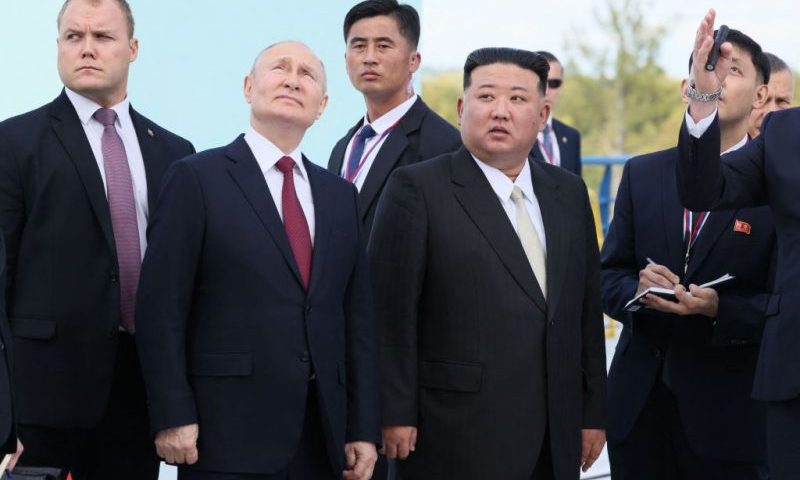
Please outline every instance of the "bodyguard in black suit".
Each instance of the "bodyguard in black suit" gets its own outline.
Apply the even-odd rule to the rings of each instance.
[[[379,435],[377,359],[373,305],[355,190],[349,183],[307,161],[300,153],[299,144],[307,128],[320,116],[326,103],[324,71],[319,59],[303,44],[283,41],[262,51],[245,81],[245,96],[251,107],[251,128],[228,146],[203,152],[176,163],[165,182],[153,221],[151,244],[143,266],[137,313],[139,347],[158,450],[169,462],[180,464],[179,479],[336,479],[366,480],[371,477]]]
[[[721,209],[767,205],[771,210],[776,224],[778,251],[774,288],[777,303],[765,323],[753,389],[753,397],[767,401],[767,455],[771,478],[781,480],[800,479],[800,356],[796,353],[800,338],[800,324],[797,320],[800,313],[800,270],[797,259],[800,236],[800,204],[797,179],[800,175],[800,164],[797,160],[800,149],[800,110],[794,109],[769,114],[763,121],[760,135],[745,147],[720,159],[718,154],[720,142],[720,121],[715,114],[717,104],[715,90],[732,76],[730,68],[736,61],[736,50],[728,43],[724,44],[717,67],[712,73],[701,68],[711,48],[715,13],[712,9],[702,21],[698,30],[694,50],[695,65],[693,73],[697,95],[691,100],[679,141],[679,159],[677,167],[678,189],[681,200],[688,209]]]
[[[456,150],[460,144],[459,132],[444,119],[430,109],[411,87],[412,75],[419,68],[421,59],[417,47],[420,35],[420,22],[416,10],[411,6],[398,4],[396,0],[367,0],[356,5],[348,12],[344,24],[347,70],[353,86],[363,94],[368,113],[339,140],[332,151],[328,164],[329,170],[353,182],[359,190],[359,199],[365,231],[369,235],[380,195],[390,174],[394,169]],[[375,134],[359,149],[357,134],[364,130],[366,124],[375,129]],[[354,166],[351,172],[348,165],[351,159]]]
[[[550,105],[551,113],[542,131],[538,135],[537,140],[531,151],[531,155],[535,160],[557,165],[579,176],[582,171],[580,134],[578,130],[560,121],[553,116],[563,85],[564,70],[562,64],[555,55],[546,51],[538,51],[537,53],[545,57],[548,61],[550,68],[548,75],[546,100]]]
[[[14,383],[20,436],[26,448],[21,464],[68,467],[75,478],[158,478],[158,460],[147,430],[145,395],[134,344],[133,306],[140,254],[144,252],[148,210],[155,202],[162,175],[171,162],[194,151],[191,144],[148,120],[130,107],[127,97],[127,71],[139,52],[129,8],[125,1],[107,0],[95,3],[84,0],[67,1],[59,16],[58,71],[66,88],[52,103],[0,123],[0,223],[7,242],[7,309],[14,342]],[[114,225],[115,207],[125,208],[126,222]],[[99,122],[103,112],[116,119],[106,127]],[[117,255],[124,243],[126,263]]]
[[[677,148],[633,158],[626,164],[616,200],[614,217],[601,253],[605,313],[625,324],[608,377],[609,407],[609,452],[613,478],[622,480],[695,479],[758,480],[767,478],[765,405],[749,397],[764,320],[778,309],[778,297],[770,293],[776,252],[774,222],[768,208],[689,212],[680,205],[674,173],[678,158]],[[727,101],[720,114],[725,124],[723,150],[734,150],[745,146],[751,108],[765,102],[770,63],[756,42],[737,30],[731,30],[728,39],[736,46],[737,73],[726,82],[723,92]],[[651,286],[664,287],[699,285],[728,273],[736,278],[718,287],[693,288],[692,297],[681,296],[679,304],[653,297],[646,307],[632,314],[623,308],[633,296]]]
[[[592,214],[585,186],[579,178],[553,166],[531,161],[526,157],[549,110],[543,102],[547,60],[532,52],[501,48],[474,51],[465,62],[464,97],[458,103],[465,148],[395,171],[380,201],[368,250],[373,271],[380,338],[381,393],[384,445],[388,456],[406,459],[398,464],[403,479],[578,479],[580,467],[588,468],[600,453],[605,440],[605,363],[603,325],[599,294],[599,262]]]

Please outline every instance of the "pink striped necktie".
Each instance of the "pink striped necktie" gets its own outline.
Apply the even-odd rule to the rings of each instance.
[[[284,174],[282,192],[282,207],[284,228],[305,287],[309,286],[313,250],[308,223],[296,193],[293,174],[293,170],[295,163],[291,157],[284,156],[277,162],[276,167]]]
[[[141,264],[141,250],[132,178],[123,142],[115,129],[116,113],[113,109],[101,108],[94,113],[94,118],[104,126],[101,142],[101,146],[107,189],[107,195],[115,241],[119,271],[120,309],[120,325],[131,334],[135,333],[134,311]]]

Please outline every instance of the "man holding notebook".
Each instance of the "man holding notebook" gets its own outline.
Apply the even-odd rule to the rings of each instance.
[[[608,441],[612,473],[615,479],[768,479],[765,463],[765,406],[749,398],[764,319],[777,310],[777,297],[770,294],[776,252],[773,219],[767,207],[712,212],[688,211],[679,202],[675,173],[678,151],[674,148],[633,158],[625,166],[616,201],[614,217],[601,253],[604,312],[624,325],[608,377],[609,414]],[[768,61],[755,41],[740,32],[731,29],[728,39],[733,45],[734,58],[719,106],[722,153],[738,149],[749,141],[747,134],[750,111],[764,102],[770,73]],[[633,313],[625,309],[627,302],[651,286],[675,290],[673,301],[652,294],[644,296],[643,307]],[[697,287],[727,274],[734,278],[705,288]],[[685,96],[696,94],[683,81]]]

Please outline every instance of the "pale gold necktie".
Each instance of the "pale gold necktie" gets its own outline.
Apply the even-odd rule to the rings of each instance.
[[[517,227],[518,235],[528,260],[545,298],[547,297],[546,286],[546,263],[544,251],[539,237],[531,220],[525,205],[523,193],[518,186],[514,186],[511,196],[515,206]]]

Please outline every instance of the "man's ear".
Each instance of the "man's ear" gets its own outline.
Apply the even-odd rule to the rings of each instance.
[[[682,102],[685,106],[688,103],[688,99],[685,94],[686,88],[688,84],[688,80],[689,79],[685,78],[681,80],[680,89],[680,94]]]
[[[768,100],[769,92],[767,83],[762,85],[758,86],[755,93],[752,106],[754,110],[763,107]]]

